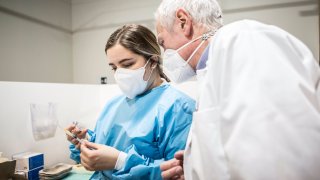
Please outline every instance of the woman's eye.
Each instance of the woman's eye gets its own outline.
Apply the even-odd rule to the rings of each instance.
[[[131,63],[129,64],[125,64],[121,65],[125,68],[128,68],[132,66],[134,64]]]
[[[114,71],[116,71],[117,68],[115,67],[110,68]]]

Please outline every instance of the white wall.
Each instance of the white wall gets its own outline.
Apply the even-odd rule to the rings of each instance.
[[[75,83],[83,83],[100,84],[100,77],[107,76],[109,82],[114,82],[113,73],[110,68],[107,61],[106,55],[104,51],[105,45],[107,38],[115,29],[113,28],[106,29],[101,29],[103,30],[98,29],[93,31],[86,31],[73,34],[73,74]]]
[[[100,83],[100,76],[108,76],[108,83],[114,83],[113,73],[109,67],[104,50],[107,40],[111,33],[119,27],[127,23],[137,23],[146,25],[150,28],[154,28],[153,23],[153,15],[160,1],[140,0],[133,1],[121,0],[111,0],[107,1],[101,0],[88,1],[84,0],[74,0],[72,3],[72,28],[74,33],[73,36],[73,53],[74,75],[74,83]]]
[[[44,105],[50,102],[57,104],[57,116],[60,126],[65,127],[73,121],[77,121],[87,128],[93,129],[97,119],[100,114],[102,109],[107,101],[112,97],[121,93],[117,85],[78,85],[66,84],[44,83],[34,83],[8,82],[0,81],[0,152],[5,153],[2,155],[9,158],[14,154],[27,151],[41,152],[45,154],[45,166],[50,166],[59,162],[74,163],[69,158],[69,144],[63,131],[58,128],[53,138],[35,141],[32,134],[32,129],[30,109],[30,104],[33,103]],[[176,86],[187,94],[195,98],[195,91],[192,91],[195,82],[189,82]]]
[[[18,0],[0,0],[0,76],[0,80],[15,81],[60,82],[66,82],[100,84],[100,76],[108,76],[108,83],[114,83],[113,73],[108,65],[104,49],[107,39],[115,29],[127,23],[137,23],[142,24],[154,30],[154,13],[161,1],[139,0],[134,1],[120,0]],[[299,38],[310,48],[317,59],[319,59],[319,28],[317,15],[302,16],[306,11],[315,10],[317,7],[316,0],[220,0],[224,13],[224,20],[226,24],[243,18],[254,19],[270,24],[276,25],[288,31]],[[39,23],[6,12],[1,8],[5,8],[43,22]],[[286,2],[290,7],[283,6]]]
[[[99,85],[76,85],[66,84],[44,83],[31,83],[9,82],[0,82],[0,125],[1,129],[0,144],[0,152],[4,152],[4,156],[9,157],[13,154],[26,151],[44,152],[45,156],[45,165],[49,166],[59,162],[73,163],[69,158],[69,152],[68,148],[69,144],[63,131],[58,128],[54,137],[45,140],[35,141],[32,134],[30,107],[31,102],[44,105],[50,102],[57,103],[57,117],[60,125],[65,127],[73,121],[78,121],[83,125],[91,129],[93,129],[101,110],[108,99],[116,94],[120,94],[118,88],[114,85],[103,86]]]
[[[83,0],[72,0],[72,28],[74,32],[73,39],[73,48],[74,78],[76,83],[99,83],[100,76],[107,75],[109,84],[114,82],[112,70],[108,67],[106,57],[104,53],[104,47],[107,39],[114,30],[126,23],[138,23],[143,24],[154,30],[154,24],[153,15],[161,1],[140,0],[136,1],[114,0],[105,1],[103,0],[93,0],[89,1]],[[288,31],[300,39],[310,48],[317,59],[319,59],[319,43],[318,16],[301,16],[300,12],[306,10],[313,10],[317,8],[317,4],[306,5],[302,5],[295,7],[285,7],[277,8],[269,5],[309,1],[307,0],[258,0],[254,1],[250,0],[220,0],[222,6],[225,11],[224,20],[225,24],[241,19],[255,19],[270,24],[276,25]],[[238,12],[233,10],[239,10],[239,8],[258,7],[256,10],[248,9],[251,11],[243,12]]]
[[[316,3],[300,6],[294,6],[295,2],[310,2],[310,0],[261,0],[257,1],[247,0],[223,0],[223,9],[227,10],[224,16],[224,20],[225,24],[238,20],[245,19],[254,19],[268,24],[272,24],[278,26],[292,34],[301,40],[310,48],[314,55],[317,60],[319,60],[319,17],[315,15],[305,16],[303,13],[316,10],[318,8]],[[252,10],[245,12],[232,12],[232,11],[243,8],[250,7],[255,7],[259,8],[263,7],[267,7],[271,5],[275,5],[287,4],[292,7],[271,8],[267,8],[258,10]]]
[[[72,44],[71,21],[71,2],[60,0],[8,0],[0,0],[0,80],[11,81],[25,81],[48,82],[63,82],[68,83],[73,81],[72,62]]]

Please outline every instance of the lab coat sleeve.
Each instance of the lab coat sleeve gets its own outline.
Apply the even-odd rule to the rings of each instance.
[[[80,154],[80,150],[75,147],[75,145],[71,144],[69,147],[70,153],[71,151],[70,158],[73,160],[77,163],[81,163]],[[89,136],[88,137],[88,141],[93,142],[95,141],[95,134],[92,130],[88,130],[88,132],[87,132]]]
[[[192,143],[191,151],[193,155],[192,159],[195,163],[192,168],[194,177],[200,176],[204,179],[223,179],[228,172],[232,179],[314,179],[320,178],[320,155],[318,151],[320,147],[320,111],[318,99],[320,72],[312,53],[299,41],[287,33],[275,27],[267,27],[263,25],[248,23],[242,23],[222,30],[211,45],[207,73],[201,88],[202,89],[199,104],[199,116],[197,128],[192,132],[199,142],[197,146]],[[210,132],[218,132],[217,136],[207,137]],[[214,124],[214,130],[206,122]],[[205,151],[211,154],[196,153]],[[202,160],[211,163],[206,165]],[[202,116],[207,112],[208,116]]]
[[[178,102],[168,111],[164,115],[159,122],[159,150],[163,157],[162,159],[153,159],[140,154],[136,147],[133,145],[126,149],[127,156],[124,168],[112,174],[114,178],[125,179],[162,179],[161,176],[160,164],[165,160],[172,159],[176,151],[184,149],[192,118],[192,113],[194,109],[195,104],[191,99],[187,104],[184,100],[183,103]]]

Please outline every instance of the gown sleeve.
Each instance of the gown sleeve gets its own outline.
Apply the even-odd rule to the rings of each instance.
[[[125,153],[127,153],[125,164],[122,169],[118,171],[113,171],[115,172],[111,175],[116,179],[162,179],[161,176],[160,163],[166,160],[172,159],[176,151],[184,149],[192,119],[192,112],[194,111],[195,103],[191,100],[187,102],[184,100],[182,101],[178,100],[162,117],[158,117],[159,119],[159,133],[158,131],[159,143],[158,147],[162,157],[162,158],[156,160],[146,156],[140,153],[134,145],[132,145],[125,150]]]

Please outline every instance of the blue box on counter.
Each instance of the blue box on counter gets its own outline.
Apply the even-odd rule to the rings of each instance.
[[[16,160],[16,171],[27,171],[31,170],[36,169],[39,167],[43,167],[44,165],[44,157],[43,153],[27,152],[23,152],[25,153],[21,153],[13,155],[12,158],[14,160]]]
[[[40,172],[43,168],[43,166],[40,167],[39,167],[29,170],[24,170],[16,171],[16,173],[21,175],[25,178],[29,180],[38,180],[40,179],[39,174],[39,170]]]
[[[27,174],[27,179],[30,180],[39,180],[40,179],[39,176],[39,171],[43,169],[43,166],[39,167],[38,167],[34,169],[28,171]]]

